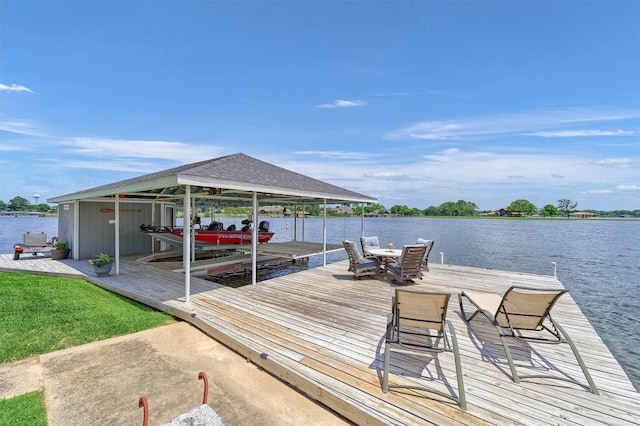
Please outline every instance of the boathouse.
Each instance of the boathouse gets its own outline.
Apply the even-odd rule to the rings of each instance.
[[[48,203],[57,203],[59,212],[58,227],[59,239],[70,242],[73,260],[90,258],[99,253],[105,253],[116,257],[116,274],[119,273],[119,256],[124,255],[150,252],[157,247],[152,247],[152,239],[140,230],[140,225],[175,226],[177,206],[184,205],[184,217],[192,217],[192,211],[197,202],[215,203],[218,207],[233,206],[252,206],[256,224],[260,205],[298,204],[302,205],[310,203],[323,204],[362,203],[374,203],[375,199],[268,163],[241,153],[185,165],[49,199]],[[190,245],[185,243],[183,248],[184,258],[189,260],[191,253]],[[191,227],[185,226],[185,241],[189,240]],[[189,272],[189,262],[185,262],[185,271]]]
[[[48,203],[57,203],[59,208],[58,237],[71,243],[73,259],[89,258],[98,253],[117,255],[147,253],[151,251],[151,239],[139,230],[140,224],[151,224],[161,226],[174,226],[178,204],[185,205],[185,216],[195,200],[214,203],[218,206],[254,206],[254,212],[262,211],[261,205],[296,204],[314,203],[318,204],[363,203],[373,203],[375,199],[262,161],[240,153],[190,164],[49,199]]]

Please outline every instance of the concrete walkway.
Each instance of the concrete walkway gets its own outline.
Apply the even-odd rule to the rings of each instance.
[[[346,425],[345,421],[257,367],[187,323],[177,322],[166,326],[0,365],[0,399],[44,389],[49,426],[98,425],[142,425],[143,411],[137,404],[141,395],[148,398],[150,410],[150,425],[162,424],[202,404],[204,384],[198,377],[199,371],[205,371],[209,378],[208,404],[228,425],[284,425],[303,424]]]

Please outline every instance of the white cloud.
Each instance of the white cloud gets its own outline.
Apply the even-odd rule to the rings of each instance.
[[[97,156],[108,159],[113,157],[120,158],[134,158],[157,159],[172,160],[181,163],[187,163],[194,162],[216,157],[217,153],[220,151],[217,147],[187,144],[179,142],[138,140],[126,140],[80,137],[78,137],[66,144],[71,147],[70,151],[80,154]]]
[[[553,131],[530,133],[528,135],[536,136],[553,138],[572,137],[580,137],[603,136],[632,136],[636,133],[632,131],[618,130],[561,130],[559,131]]]
[[[38,129],[36,125],[32,122],[26,121],[0,121],[0,131],[5,131],[11,133],[25,135],[40,136],[44,135],[41,129]]]
[[[640,185],[626,185],[622,184],[614,187],[615,188],[603,189],[599,189],[586,191],[585,193],[590,194],[612,194],[620,192],[640,192]]]
[[[25,147],[21,146],[11,145],[1,145],[0,143],[0,151],[9,152],[24,151],[28,151],[29,149]]]
[[[117,172],[139,173],[141,174],[154,172],[168,167],[159,165],[157,162],[149,161],[144,161],[128,159],[120,159],[107,158],[100,160],[85,160],[79,159],[57,160],[58,166],[68,169],[80,169],[99,170]]]
[[[1,84],[0,82],[0,91],[17,92],[24,92],[33,93],[33,91],[25,86],[13,84],[9,85]]]
[[[632,192],[640,191],[640,186],[638,185],[619,185],[614,188],[618,191],[634,191]]]
[[[346,108],[353,107],[366,106],[369,104],[365,101],[355,100],[354,101],[344,100],[337,100],[330,104],[323,104],[316,106],[319,108]]]
[[[477,140],[509,135],[553,137],[554,133],[557,137],[580,136],[626,136],[635,134],[636,132],[619,129],[614,131],[586,129],[565,129],[570,124],[575,127],[575,123],[583,123],[585,126],[603,122],[610,122],[631,119],[640,117],[640,112],[636,111],[628,112],[604,111],[597,109],[568,109],[564,110],[549,110],[503,114],[465,119],[438,121],[427,121],[415,123],[397,131],[390,133],[387,137],[393,139],[450,140]]]
[[[595,195],[602,194],[611,194],[616,192],[610,189],[605,189],[603,190],[592,190],[586,191],[587,194],[591,194]]]
[[[395,178],[408,177],[408,176],[402,173],[394,172],[371,172],[369,173],[365,173],[364,176],[368,178],[374,178],[391,179]]]
[[[596,160],[589,163],[598,166],[615,167],[621,167],[625,168],[633,165],[634,161],[630,159],[620,158],[608,158],[610,159]]]
[[[324,158],[349,159],[358,159],[362,160],[371,158],[377,155],[361,152],[335,151],[314,151],[308,150],[306,151],[298,151],[294,154],[301,155],[305,155],[316,156]]]

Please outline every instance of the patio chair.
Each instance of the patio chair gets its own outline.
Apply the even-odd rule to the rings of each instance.
[[[390,388],[404,388],[424,390],[455,400],[462,409],[466,411],[466,400],[460,358],[455,331],[451,322],[445,319],[451,293],[438,293],[405,289],[395,289],[392,305],[392,312],[388,316],[387,331],[385,341],[384,364],[382,387],[383,392],[388,392]],[[416,384],[389,384],[390,360],[392,351],[421,355],[434,353],[453,352],[457,379],[458,397],[440,390]],[[435,368],[440,371],[440,363],[438,358],[434,356]],[[398,361],[398,365],[411,359],[405,355]],[[450,388],[444,376],[445,387]]]
[[[459,302],[463,318],[469,323],[479,312],[493,323],[499,336],[506,355],[514,382],[519,383],[521,378],[553,378],[575,383],[589,388],[595,395],[600,394],[588,371],[574,343],[566,332],[551,316],[550,311],[558,299],[569,290],[562,289],[538,289],[513,286],[503,295],[490,293],[463,291],[459,295]],[[567,377],[554,376],[537,374],[525,375],[518,375],[506,337],[513,337],[524,342],[553,344],[568,343],[588,383],[588,386]],[[477,310],[469,317],[464,313],[463,298],[467,299]],[[505,329],[509,330],[508,334]]]
[[[360,240],[363,253],[363,256],[368,258],[371,257],[377,257],[368,251],[374,249],[380,249],[378,237],[376,236],[372,236],[370,237],[361,237]]]
[[[430,253],[432,250],[435,243],[433,240],[429,240],[420,238],[418,238],[416,242],[416,244],[422,244],[427,246],[426,252],[425,252],[421,266],[422,270],[428,272],[429,272],[428,264],[428,260]]]
[[[416,245],[405,245],[401,256],[395,261],[387,262],[385,266],[385,272],[389,272],[393,277],[393,279],[402,282],[413,282],[412,280],[416,278],[422,278],[421,266],[423,258],[427,248],[424,244],[418,244]]]
[[[349,267],[348,271],[354,272],[354,278],[358,279],[364,276],[372,276],[377,273],[379,266],[378,260],[375,258],[363,258],[353,241],[343,240],[343,245],[348,255],[349,261]]]

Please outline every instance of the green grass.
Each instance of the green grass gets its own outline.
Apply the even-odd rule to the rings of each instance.
[[[37,426],[41,425],[46,426],[47,422],[46,410],[44,402],[44,396],[43,392],[33,392],[9,399],[0,400],[0,426],[17,426],[22,425]]]
[[[172,318],[143,305],[107,291],[78,278],[63,278],[0,272],[0,363],[10,361],[135,332],[165,324]]]

